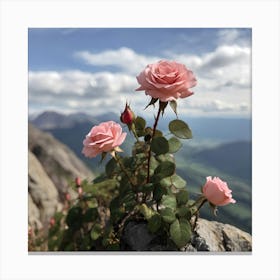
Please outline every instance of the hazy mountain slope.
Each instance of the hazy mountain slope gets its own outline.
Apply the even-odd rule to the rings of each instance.
[[[189,191],[192,199],[196,199],[201,192],[201,188],[204,184],[207,176],[217,176],[228,183],[233,192],[234,199],[238,202],[224,207],[219,207],[218,217],[216,217],[212,214],[208,207],[202,207],[201,216],[210,220],[216,220],[224,223],[228,223],[236,226],[250,233],[252,228],[251,219],[251,184],[238,177],[233,176],[205,163],[198,163],[190,159],[185,160],[177,156],[176,158],[178,174],[184,178],[187,182],[187,188]]]
[[[76,177],[80,177],[83,179],[93,180],[94,175],[85,165],[68,147],[57,140],[51,135],[36,128],[29,124],[28,139],[28,214],[29,226],[40,228],[47,227],[49,219],[54,213],[55,211],[60,209],[65,199],[65,193],[69,192],[72,198],[76,196],[76,194],[70,186]]]
[[[224,172],[243,179],[247,181],[247,182],[251,182],[252,164],[252,142],[239,141],[238,142],[228,143],[217,146],[219,147],[209,149],[205,149],[192,155],[192,159],[196,161],[201,162],[216,168]]]
[[[54,183],[58,190],[61,198],[65,192],[69,187],[69,182],[73,181],[78,176],[84,179],[91,179],[95,176],[93,174],[85,165],[80,159],[78,159],[74,152],[69,149],[66,145],[60,142],[56,139],[49,133],[43,132],[33,126],[29,124],[28,139],[28,146],[30,151],[34,154],[41,164],[48,175]]]
[[[206,176],[218,176],[228,182],[229,186],[233,189],[234,197],[238,203],[224,207],[219,207],[219,213],[217,220],[235,225],[249,232],[251,231],[251,171],[252,167],[251,162],[251,120],[247,119],[206,119],[192,118],[187,120],[193,132],[193,139],[183,141],[183,147],[176,155],[176,160],[178,168],[178,173],[188,181],[188,189],[193,193],[200,191],[200,186],[204,184]],[[89,159],[85,158],[81,153],[83,139],[93,125],[97,124],[103,121],[113,120],[119,122],[118,116],[112,113],[108,113],[101,116],[96,116],[86,120],[74,123],[71,127],[55,127],[47,130],[72,149],[81,160],[85,162],[95,170],[100,172],[104,171],[105,161],[100,165],[100,157]],[[128,132],[128,136],[122,147],[126,154],[130,154],[130,148],[133,142],[133,139]],[[216,219],[208,210],[207,206],[202,212],[203,217],[210,219]],[[165,116],[160,121],[160,128],[166,130],[169,121]],[[151,124],[153,120],[148,120],[147,123]]]

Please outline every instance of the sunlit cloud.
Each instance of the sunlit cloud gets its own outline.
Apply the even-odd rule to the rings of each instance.
[[[31,110],[39,110],[45,106],[46,109],[50,108],[65,112],[81,111],[92,114],[102,113],[105,109],[117,113],[121,111],[126,101],[130,101],[137,111],[142,112],[149,101],[144,92],[134,92],[138,86],[136,75],[142,71],[147,64],[153,63],[164,58],[159,56],[153,56],[137,52],[131,48],[123,47],[119,48],[93,52],[86,50],[73,53],[75,58],[94,66],[95,72],[75,70],[59,71],[29,71],[29,102]],[[195,94],[191,97],[181,100],[178,106],[184,114],[196,116],[215,115],[250,116],[251,112],[251,50],[250,45],[239,43],[244,41],[238,29],[221,29],[217,34],[219,45],[214,49],[198,55],[183,53],[176,53],[171,50],[165,53],[164,59],[175,60],[184,64],[193,71],[198,81],[197,87],[193,88]]]

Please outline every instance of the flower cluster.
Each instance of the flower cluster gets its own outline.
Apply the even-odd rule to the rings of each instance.
[[[90,236],[88,241],[83,240],[91,248],[97,249],[101,246],[104,250],[119,249],[124,229],[128,221],[132,220],[145,222],[150,232],[157,235],[168,244],[173,244],[179,249],[188,244],[195,229],[200,208],[207,202],[216,211],[217,206],[222,206],[235,202],[227,183],[216,177],[207,176],[200,195],[196,200],[190,200],[185,180],[176,173],[176,166],[174,154],[182,147],[181,140],[192,139],[192,132],[188,124],[178,118],[177,111],[177,99],[190,97],[193,93],[190,89],[197,85],[195,74],[184,65],[173,61],[162,60],[153,64],[149,64],[136,78],[140,85],[136,90],[145,92],[150,98],[147,107],[151,105],[157,108],[154,123],[149,126],[144,118],[136,115],[127,103],[120,117],[121,123],[126,126],[135,138],[135,142],[130,156],[121,156],[121,147],[127,135],[123,130],[121,125],[111,120],[92,127],[83,142],[84,146],[82,152],[85,156],[91,158],[101,155],[103,160],[108,153],[112,157],[106,164],[105,173],[95,179],[92,185],[83,185],[80,179],[76,178],[76,186],[79,190],[79,197],[81,205],[86,205],[87,209],[83,210],[77,205],[70,210],[66,220],[69,228],[73,231],[83,228],[83,237],[88,232]],[[175,113],[177,117],[169,123],[168,127],[172,136],[168,139],[158,128],[158,123],[168,104]],[[109,214],[105,224],[99,213],[99,201],[106,201]],[[107,189],[110,195],[101,199],[98,195],[100,189]],[[87,225],[85,227],[79,222],[81,215],[88,215]]]

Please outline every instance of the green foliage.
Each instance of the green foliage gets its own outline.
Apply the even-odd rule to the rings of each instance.
[[[158,214],[156,214],[152,216],[148,221],[148,229],[153,233],[154,233],[160,229],[162,221],[161,223],[161,216]]]
[[[151,150],[157,155],[166,154],[169,150],[169,145],[167,140],[163,137],[157,137],[153,139],[151,143]]]
[[[181,120],[175,119],[169,123],[169,128],[170,132],[179,138],[185,139],[189,139],[192,138],[192,132],[188,125],[183,121]]]
[[[128,128],[136,140],[132,148],[131,156],[119,156],[117,149],[111,153],[112,157],[105,166],[105,172],[96,177],[92,182],[83,181],[81,186],[82,192],[66,206],[64,210],[56,214],[49,230],[47,242],[48,250],[75,251],[106,250],[111,251],[120,250],[122,237],[126,223],[130,220],[145,222],[149,231],[162,239],[165,244],[171,243],[176,245],[178,249],[184,246],[190,241],[192,233],[192,217],[198,213],[198,205],[189,199],[186,181],[176,173],[176,166],[174,154],[183,146],[179,139],[192,139],[192,131],[184,121],[176,119],[169,123],[169,129],[173,135],[168,141],[161,131],[157,129],[157,124],[168,103],[177,116],[177,101],[162,102],[152,98],[148,106],[158,104],[158,112],[153,127],[147,126],[145,119],[138,116]],[[111,154],[106,152],[101,157],[109,156]],[[75,185],[73,190],[77,190]]]
[[[191,227],[189,222],[187,221],[179,221],[177,218],[170,226],[170,234],[171,238],[178,247],[180,248],[186,245],[190,241],[191,237]]]
[[[169,152],[171,153],[175,153],[182,147],[182,143],[175,137],[173,137],[168,140],[169,148]]]

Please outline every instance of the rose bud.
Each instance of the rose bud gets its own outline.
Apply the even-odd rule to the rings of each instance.
[[[135,119],[135,116],[133,112],[130,108],[130,107],[126,102],[126,105],[125,110],[121,114],[120,119],[122,123],[129,125],[131,125]]]
[[[206,199],[213,204],[217,206],[222,206],[226,205],[230,203],[234,203],[236,202],[232,197],[232,192],[228,187],[226,182],[222,181],[219,177],[214,177],[213,180],[211,176],[210,176],[206,178],[207,180],[205,184],[202,189],[203,194]]]
[[[55,224],[55,219],[52,217],[49,222],[49,223],[52,228]]]
[[[68,201],[72,200],[71,199],[71,197],[69,193],[66,193],[65,195],[65,199]]]
[[[78,190],[78,194],[81,196],[83,194],[83,190],[82,187],[79,187]]]
[[[75,178],[75,183],[78,188],[81,184],[81,179],[78,177]]]

